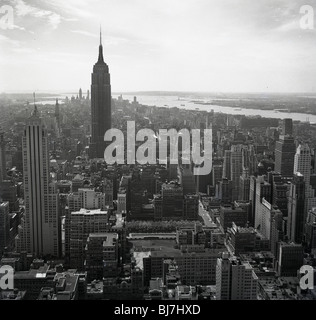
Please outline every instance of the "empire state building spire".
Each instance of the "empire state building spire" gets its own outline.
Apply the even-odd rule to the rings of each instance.
[[[102,38],[102,34],[101,25],[100,27],[100,40],[99,51],[98,64],[103,63],[104,63],[103,54]]]

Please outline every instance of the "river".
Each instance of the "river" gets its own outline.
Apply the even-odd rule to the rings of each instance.
[[[141,104],[150,106],[165,107],[171,108],[176,107],[189,110],[195,110],[208,111],[213,110],[217,113],[220,112],[220,113],[237,115],[256,116],[260,115],[261,117],[281,119],[290,118],[294,121],[309,122],[316,125],[316,115],[300,113],[285,112],[279,111],[244,108],[227,107],[216,105],[206,105],[202,103],[212,101],[212,97],[204,100],[195,98],[194,96],[190,97],[167,96],[161,95],[157,96],[151,95],[137,95],[137,101]],[[67,93],[58,95],[53,98],[60,98],[62,103],[66,96],[71,97],[72,95],[76,96],[76,93]],[[39,104],[54,104],[56,100],[44,100],[42,101],[38,101]],[[123,95],[123,99],[133,101],[134,95]],[[117,98],[120,94],[112,94],[112,98]],[[200,104],[196,101],[199,101],[203,104]],[[51,99],[54,97],[48,97]]]

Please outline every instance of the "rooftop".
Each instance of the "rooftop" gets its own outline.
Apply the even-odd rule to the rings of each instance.
[[[108,214],[108,211],[104,211],[100,209],[87,209],[81,208],[80,211],[72,212],[71,215],[94,215],[98,214],[96,215],[101,215]]]

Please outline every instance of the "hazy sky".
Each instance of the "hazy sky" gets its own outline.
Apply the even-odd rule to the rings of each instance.
[[[316,16],[316,0],[101,0],[1,0],[0,5],[10,4],[14,10],[14,26],[12,30],[0,28],[0,91],[60,91],[64,92],[76,90],[80,87],[85,91],[90,87],[92,67],[97,60],[99,40],[99,27],[101,22],[103,33],[104,57],[109,66],[111,75],[112,91],[162,90],[226,92],[235,91],[301,92],[316,91],[316,30],[304,30],[300,28],[300,7],[307,4],[313,6]]]

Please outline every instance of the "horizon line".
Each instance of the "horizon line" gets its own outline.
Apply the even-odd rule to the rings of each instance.
[[[302,95],[316,94],[316,91],[256,91],[208,91],[200,90],[202,91],[190,90],[186,91],[182,90],[116,90],[111,93],[116,95],[119,94],[152,94],[156,93],[173,94],[217,94],[219,95],[226,94],[281,94],[289,95],[304,94]],[[42,94],[55,94],[78,93],[80,89],[73,89],[71,90],[11,90],[1,91],[0,95],[7,94],[33,94],[34,92]],[[85,93],[89,90],[91,92],[90,88],[85,90],[81,90]]]

